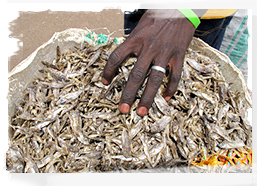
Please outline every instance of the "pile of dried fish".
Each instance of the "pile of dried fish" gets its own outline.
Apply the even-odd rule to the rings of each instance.
[[[43,62],[45,68],[41,70],[43,77],[35,80],[32,85],[26,89],[24,102],[16,106],[16,112],[10,124],[12,132],[6,159],[7,170],[14,172],[87,172],[122,171],[145,169],[187,166],[197,158],[206,157],[221,150],[251,148],[252,129],[246,119],[246,107],[240,99],[237,93],[231,91],[216,63],[199,52],[188,49],[185,59],[181,80],[177,91],[170,101],[166,102],[161,95],[162,90],[167,86],[168,74],[164,79],[163,84],[158,91],[148,115],[141,117],[136,114],[136,107],[147,80],[143,84],[129,114],[121,114],[118,109],[118,105],[122,91],[127,80],[128,76],[136,61],[135,57],[129,58],[119,70],[119,72],[110,85],[106,86],[101,83],[101,73],[115,44],[111,43],[105,46],[91,47],[71,50],[61,55],[57,47],[57,59],[53,63]]]

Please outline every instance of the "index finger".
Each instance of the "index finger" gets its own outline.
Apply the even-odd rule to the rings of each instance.
[[[103,73],[102,82],[105,84],[110,84],[118,68],[128,56],[134,52],[131,42],[128,41],[130,40],[126,40],[126,41],[116,48],[112,53],[107,63],[104,68]]]

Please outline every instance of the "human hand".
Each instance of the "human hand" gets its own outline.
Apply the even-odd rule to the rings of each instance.
[[[102,82],[107,85],[111,82],[118,68],[125,60],[128,56],[134,53],[138,56],[137,61],[129,76],[128,80],[122,94],[118,109],[123,113],[128,113],[135,99],[138,90],[144,80],[148,70],[151,65],[159,66],[165,69],[168,65],[170,74],[169,81],[166,89],[163,94],[165,100],[169,100],[175,92],[181,76],[181,74],[185,52],[191,41],[195,31],[195,27],[193,25],[185,16],[175,9],[168,10],[147,10],[140,20],[137,26],[130,35],[111,55],[104,69]],[[137,108],[137,114],[143,116],[147,114],[153,102],[155,96],[162,82],[165,73],[155,70],[151,70],[146,87],[141,98]]]

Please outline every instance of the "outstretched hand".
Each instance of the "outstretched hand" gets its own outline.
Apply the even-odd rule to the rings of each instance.
[[[191,22],[182,14],[178,10],[174,9],[175,10],[147,10],[140,20],[136,28],[132,32],[125,42],[120,45],[111,55],[104,69],[102,82],[107,85],[110,84],[119,66],[121,66],[127,57],[134,53],[138,56],[137,61],[129,76],[128,80],[122,94],[118,109],[123,113],[128,113],[135,99],[137,92],[144,80],[148,70],[151,65],[162,66],[165,70],[168,65],[170,74],[168,86],[167,87],[163,94],[165,100],[169,100],[175,92],[181,76],[181,74],[185,52],[191,41],[195,31],[195,28]],[[137,112],[138,115],[143,116],[147,114],[152,104],[157,91],[161,84],[165,73],[155,70],[151,70],[146,87],[138,105]]]

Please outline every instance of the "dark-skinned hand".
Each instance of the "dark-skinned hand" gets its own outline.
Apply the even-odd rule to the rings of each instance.
[[[125,114],[129,112],[134,101],[138,90],[143,82],[148,71],[151,65],[156,65],[164,68],[169,67],[169,82],[166,89],[163,94],[166,101],[170,99],[176,91],[181,75],[185,53],[193,37],[196,28],[193,25],[185,16],[175,9],[171,9],[169,10],[147,10],[140,20],[136,27],[122,44],[113,51],[104,69],[103,74],[102,82],[107,85],[110,84],[119,66],[132,54],[136,54],[138,57],[137,61],[129,76],[128,80],[122,94],[119,105],[119,111]],[[147,114],[152,104],[157,91],[161,84],[165,73],[155,70],[151,70],[146,87],[142,95],[137,108],[137,114],[143,116]]]

